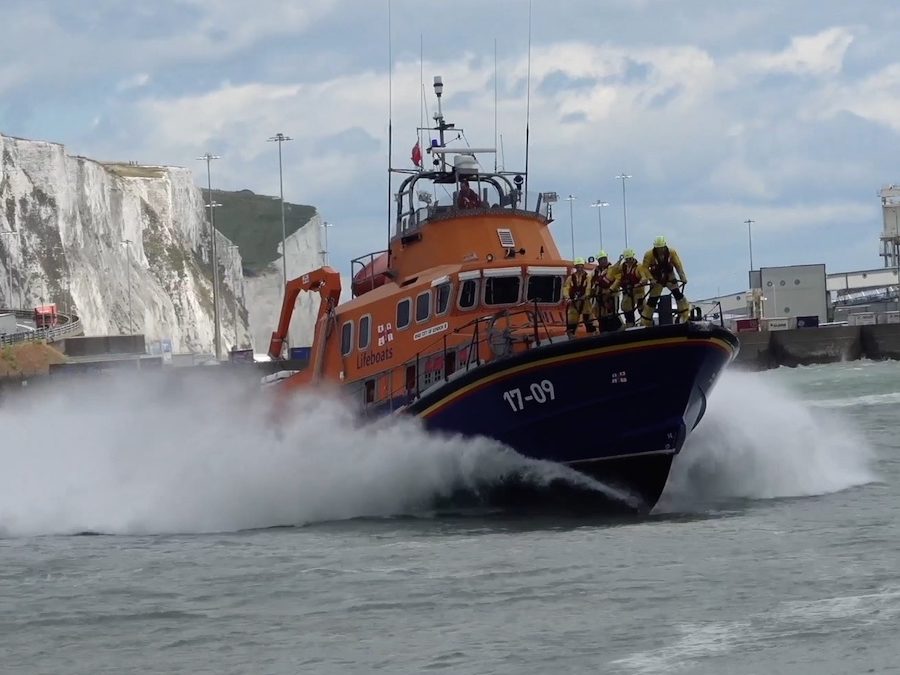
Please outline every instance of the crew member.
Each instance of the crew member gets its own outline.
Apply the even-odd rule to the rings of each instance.
[[[591,295],[594,301],[594,315],[598,322],[599,331],[617,331],[621,326],[617,311],[617,294],[609,290],[614,280],[610,277],[613,269],[604,250],[600,250],[597,255],[598,263],[591,276]]]
[[[668,247],[665,237],[659,236],[654,239],[653,248],[647,251],[644,257],[643,264],[651,276],[651,286],[646,303],[642,312],[642,323],[646,326],[651,326],[653,322],[653,313],[663,289],[668,289],[677,302],[677,318],[682,322],[687,321],[690,307],[683,293],[683,288],[687,280],[680,257],[675,249]]]
[[[564,296],[568,300],[567,321],[567,333],[568,337],[574,337],[579,321],[583,320],[587,333],[594,333],[595,329],[592,319],[592,308],[589,297],[590,287],[590,278],[588,272],[584,268],[585,262],[583,258],[574,259],[575,271],[567,277],[564,288]]]
[[[457,206],[461,209],[466,209],[481,207],[481,200],[477,192],[470,187],[467,179],[461,179],[457,200]]]
[[[621,259],[612,269],[611,277],[613,281],[609,290],[614,293],[622,289],[621,308],[626,327],[635,327],[635,310],[643,310],[646,287],[650,280],[650,275],[643,265],[637,261],[635,250],[630,248],[623,251]]]

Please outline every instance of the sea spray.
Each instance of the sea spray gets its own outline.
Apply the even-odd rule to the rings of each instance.
[[[540,485],[561,478],[601,492],[605,487],[563,466],[529,460],[489,439],[470,439],[426,433],[414,418],[393,417],[372,422],[362,420],[345,404],[320,392],[298,395],[282,410],[272,395],[220,377],[120,376],[74,382],[9,401],[0,410],[0,536],[89,532],[141,534],[145,533],[226,531],[365,516],[384,516],[426,512],[436,500],[462,490],[475,493],[510,477]]]
[[[712,393],[706,415],[674,461],[667,488],[657,509],[664,511],[690,510],[712,500],[732,498],[768,498],[819,495],[871,482],[875,478],[869,466],[873,454],[867,442],[851,423],[832,411],[816,409],[775,381],[770,374],[727,371]]]

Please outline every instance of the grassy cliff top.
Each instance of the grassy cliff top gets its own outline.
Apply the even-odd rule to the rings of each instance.
[[[277,259],[282,237],[280,200],[276,197],[258,195],[247,189],[235,192],[212,190],[213,200],[222,205],[215,210],[216,229],[239,246],[245,272],[251,275],[261,273],[271,263]],[[285,201],[285,230],[288,237],[308,223],[317,212],[313,206],[291,204]],[[207,190],[202,190],[205,198]]]

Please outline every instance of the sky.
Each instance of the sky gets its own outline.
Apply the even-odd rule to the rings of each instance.
[[[878,237],[881,229],[880,187],[900,180],[900,50],[900,5],[884,0],[757,0],[751,4],[711,0],[533,0],[529,83],[529,4],[527,0],[290,0],[160,0],[151,4],[111,0],[0,0],[4,27],[0,50],[0,134],[64,143],[69,153],[95,158],[192,167],[198,186],[206,185],[206,165],[195,159],[207,151],[222,156],[211,165],[214,188],[278,194],[278,146],[265,140],[280,131],[294,138],[282,146],[285,199],[315,206],[331,227],[328,236],[330,262],[347,274],[351,257],[386,248],[388,221],[388,123],[393,131],[391,165],[408,169],[421,113],[423,75],[428,113],[434,112],[431,77],[442,75],[446,119],[463,127],[472,146],[493,146],[495,110],[506,170],[524,169],[526,105],[530,91],[529,188],[577,197],[556,205],[552,229],[560,250],[569,255],[574,225],[576,256],[596,254],[602,217],[605,248],[614,256],[625,246],[621,172],[632,176],[625,184],[629,244],[642,252],[661,234],[681,253],[689,279],[687,294],[696,298],[745,289],[750,262],[747,220],[751,218],[754,266],[825,262],[830,273],[881,266]],[[590,208],[597,199],[610,203],[605,209]]]

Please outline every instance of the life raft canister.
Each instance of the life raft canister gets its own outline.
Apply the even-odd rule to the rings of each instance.
[[[388,281],[387,271],[388,267],[388,255],[385,251],[367,264],[358,272],[354,276],[351,283],[352,292],[354,296],[359,296],[371,291],[379,287]]]

